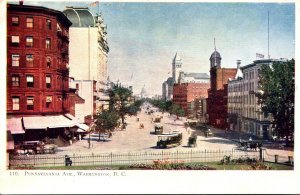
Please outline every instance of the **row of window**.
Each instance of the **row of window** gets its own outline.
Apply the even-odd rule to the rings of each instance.
[[[11,57],[12,59],[11,66],[15,67],[19,67],[20,65],[20,55],[18,54],[12,54]],[[32,54],[26,54],[26,66],[29,67],[33,67],[34,65],[34,55]],[[51,67],[51,57],[46,57],[46,67],[49,68]]]
[[[248,95],[243,96],[245,97],[241,96],[238,96],[228,97],[228,102],[231,103],[241,103],[248,104],[252,105],[256,103],[256,97],[252,95],[248,96]]]
[[[12,98],[12,110],[16,111],[20,110],[20,98],[19,96],[15,96],[13,97]],[[34,110],[34,97],[32,96],[27,96],[26,99],[26,106],[27,110]],[[52,108],[52,96],[46,96],[46,104],[46,108]],[[61,100],[61,97],[59,96],[58,95],[58,99]]]
[[[15,87],[20,87],[20,76],[16,74],[15,74],[10,78],[12,78],[11,83],[12,81],[12,86]],[[26,86],[32,88],[34,87],[34,76],[32,75],[26,75]],[[51,77],[50,75],[46,75],[45,79],[46,81],[46,88],[51,88]]]
[[[242,92],[243,90],[246,91],[254,91],[254,82],[249,82],[251,83],[246,82],[248,83],[244,83],[242,86],[242,84],[232,85],[234,86],[230,85],[230,87],[229,85],[228,92]],[[242,87],[243,85],[243,89]]]
[[[26,17],[26,28],[34,28],[34,18],[32,17]],[[12,16],[11,18],[11,22],[12,26],[19,26],[20,24],[20,20],[19,16]],[[50,19],[46,19],[46,28],[50,30],[52,29],[52,24]]]
[[[12,35],[11,38],[11,46],[18,47],[20,46],[20,36],[18,35]],[[33,36],[26,36],[25,39],[25,46],[30,48],[34,47],[34,41]],[[51,40],[50,38],[46,38],[45,43],[45,47],[46,49],[50,49],[51,47]]]

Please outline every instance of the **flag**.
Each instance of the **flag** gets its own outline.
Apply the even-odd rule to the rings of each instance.
[[[96,1],[92,3],[91,2],[90,6],[97,6],[99,3],[99,1]]]
[[[264,55],[262,54],[256,53],[256,58],[264,59]]]

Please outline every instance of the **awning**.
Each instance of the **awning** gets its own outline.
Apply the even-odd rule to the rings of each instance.
[[[89,130],[89,126],[86,125],[86,124],[78,123],[80,124],[75,125],[79,127],[77,131],[78,132],[82,132],[80,131],[78,130],[83,130],[83,132],[88,131]]]
[[[40,129],[53,128],[57,128],[72,127],[77,125],[75,124],[78,124],[77,120],[73,120],[70,118],[63,115],[58,115],[54,116],[37,116],[23,117],[23,120],[25,129]]]
[[[81,133],[87,132],[85,130],[78,128],[76,132]]]
[[[14,117],[12,118],[7,118],[7,130],[11,132],[11,134],[25,134],[25,132],[23,128],[22,122],[22,118],[20,117]]]
[[[12,136],[11,131],[7,131],[7,148],[5,149],[10,150],[14,150],[14,141]]]

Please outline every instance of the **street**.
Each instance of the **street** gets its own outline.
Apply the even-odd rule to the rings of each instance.
[[[59,147],[57,154],[59,155],[66,154],[77,154],[104,153],[133,152],[158,151],[165,150],[169,151],[206,150],[214,151],[217,150],[231,150],[238,147],[238,143],[230,139],[230,137],[220,137],[214,136],[206,137],[199,131],[189,128],[186,130],[184,126],[185,116],[175,121],[176,117],[168,113],[164,113],[161,123],[163,126],[165,132],[170,132],[174,130],[182,132],[183,137],[181,146],[164,149],[156,149],[156,143],[159,137],[154,134],[154,124],[152,121],[152,117],[162,113],[155,112],[149,116],[145,111],[147,106],[144,105],[137,116],[126,117],[127,126],[126,130],[120,130],[113,132],[113,135],[105,140],[98,141],[98,133],[91,133],[91,148],[89,148],[88,140],[89,136],[85,136],[81,141],[78,141],[71,145],[66,147]],[[282,156],[293,156],[293,151],[283,150],[285,149],[273,149],[269,148],[266,150],[268,155],[267,157],[273,159],[275,154]],[[188,147],[188,138],[193,133],[197,134],[197,147]],[[211,128],[214,134],[219,134],[221,130]],[[140,128],[140,124],[144,124],[144,128]],[[140,121],[136,121],[138,117]]]

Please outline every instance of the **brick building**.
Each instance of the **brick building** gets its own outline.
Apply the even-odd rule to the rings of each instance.
[[[70,98],[69,83],[68,55],[69,35],[68,33],[71,23],[65,15],[61,12],[43,7],[23,5],[9,4],[7,6],[7,127],[14,137],[15,141],[30,140],[40,140],[46,137],[50,137],[54,138],[58,135],[68,131],[77,125],[76,120],[69,114],[72,101]]]
[[[210,58],[210,63],[211,67],[210,71],[211,87],[208,91],[207,107],[208,121],[210,125],[220,128],[224,129],[228,127],[227,120],[227,83],[229,78],[234,78],[236,74],[237,70],[236,68],[221,68],[221,58],[222,60],[220,53],[215,50],[212,54]]]
[[[173,102],[178,105],[182,107],[184,109],[187,116],[191,116],[196,117],[197,113],[198,110],[199,114],[203,113],[202,109],[201,104],[199,101],[207,98],[207,91],[210,87],[210,83],[178,83],[173,86]]]

